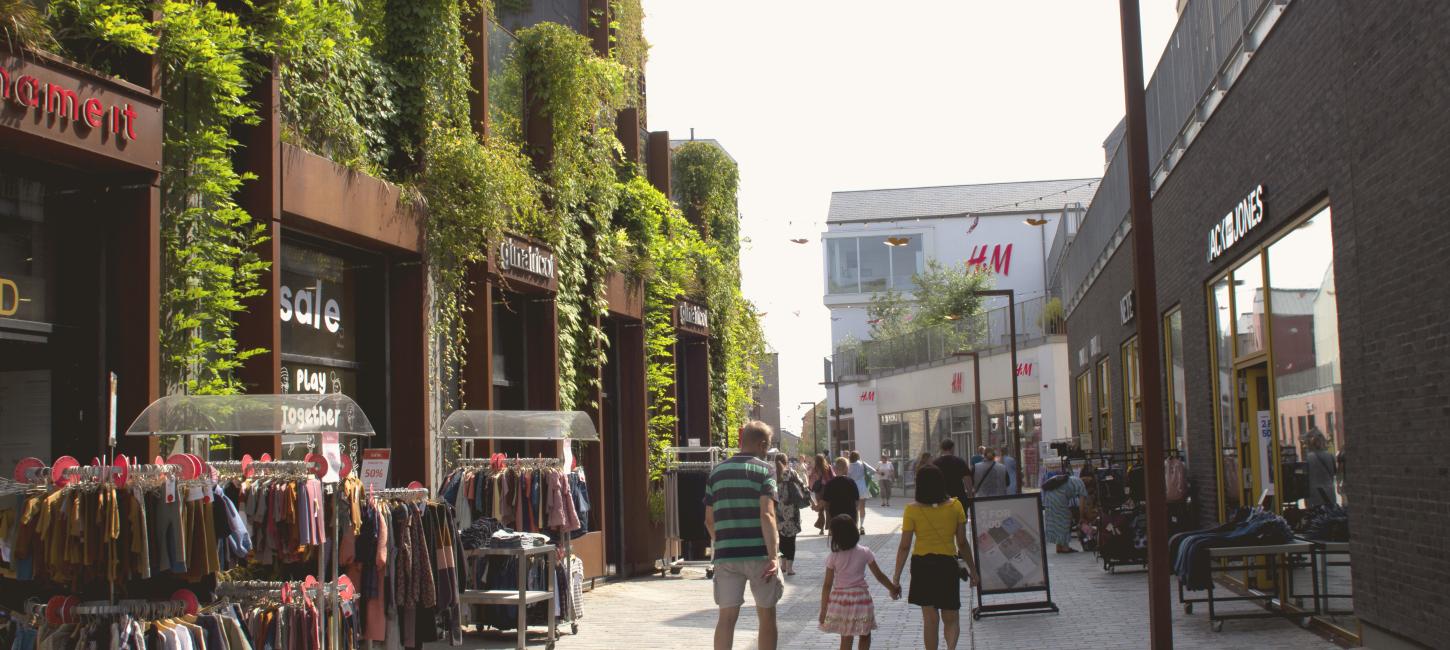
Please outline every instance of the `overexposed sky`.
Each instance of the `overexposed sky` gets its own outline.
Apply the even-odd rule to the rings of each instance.
[[[781,355],[782,428],[798,432],[805,402],[822,399],[822,359],[830,354],[829,312],[824,306],[821,237],[832,191],[1099,176],[1105,164],[1101,143],[1124,113],[1117,0],[644,0],[646,37],[651,43],[648,66],[648,130],[669,130],[672,138],[717,138],[740,164],[744,293],[759,306],[769,342]],[[1175,0],[1141,0],[1146,77],[1150,77],[1176,22]]]

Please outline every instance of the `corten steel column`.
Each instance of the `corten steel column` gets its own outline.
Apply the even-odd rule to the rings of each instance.
[[[1151,645],[1155,650],[1169,649],[1173,645],[1163,454],[1160,350],[1151,198],[1149,185],[1150,173],[1146,143],[1146,107],[1143,78],[1139,5],[1137,0],[1120,0],[1121,31],[1128,155],[1134,282],[1138,339],[1140,343],[1139,364],[1148,524],[1149,626]]]
[[[281,394],[281,322],[279,317],[281,260],[282,170],[280,143],[281,126],[278,64],[275,58],[261,62],[267,71],[253,88],[252,98],[256,103],[259,123],[240,128],[240,139],[243,145],[239,154],[245,169],[256,177],[243,183],[238,195],[238,202],[255,220],[266,228],[267,240],[256,247],[260,260],[270,263],[257,279],[264,292],[243,302],[247,309],[238,315],[236,337],[242,348],[260,348],[266,351],[247,360],[237,372],[248,393],[265,394]],[[259,456],[266,452],[281,457],[280,436],[241,436],[235,440],[235,453]]]

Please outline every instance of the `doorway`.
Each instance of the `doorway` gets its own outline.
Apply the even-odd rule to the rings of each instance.
[[[1278,494],[1276,489],[1277,443],[1274,436],[1270,386],[1266,360],[1260,360],[1239,368],[1236,373],[1237,395],[1236,421],[1237,425],[1238,456],[1241,460],[1242,474],[1240,478],[1240,503],[1260,505],[1277,511]]]

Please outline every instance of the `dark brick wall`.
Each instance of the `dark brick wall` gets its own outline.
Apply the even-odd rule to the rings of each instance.
[[[1216,484],[1211,409],[1213,405],[1205,282],[1326,199],[1332,208],[1347,443],[1346,496],[1350,505],[1356,614],[1366,623],[1431,647],[1444,643],[1438,622],[1450,617],[1450,555],[1442,550],[1450,536],[1450,506],[1442,496],[1450,475],[1450,369],[1450,291],[1446,285],[1450,240],[1443,214],[1450,178],[1450,2],[1431,0],[1372,2],[1349,0],[1300,0],[1292,4],[1154,200],[1160,311],[1183,309],[1191,473],[1202,488],[1206,516],[1213,516]],[[1072,361],[1076,376],[1076,350],[1096,333],[1111,356],[1126,335],[1117,320],[1117,303],[1131,279],[1129,256],[1121,251],[1069,320]],[[1265,187],[1266,220],[1216,263],[1206,262],[1207,232],[1212,223],[1259,183]]]
[[[1119,301],[1133,286],[1131,241],[1125,241],[1116,251],[1081,301],[1074,309],[1067,320],[1073,409],[1073,433],[1078,436],[1076,414],[1078,408],[1076,386],[1077,377],[1086,369],[1096,372],[1097,364],[1107,357],[1110,374],[1111,423],[1112,441],[1106,446],[1115,450],[1125,449],[1127,437],[1123,404],[1123,389],[1122,344],[1135,335],[1136,320],[1125,325],[1121,324]],[[1091,411],[1095,428],[1101,391],[1094,373]],[[1078,349],[1088,351],[1088,366],[1081,366],[1078,362]],[[1099,338],[1099,355],[1091,354],[1090,340],[1094,335]]]

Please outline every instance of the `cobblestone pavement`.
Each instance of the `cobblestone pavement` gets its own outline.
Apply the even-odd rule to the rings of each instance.
[[[1107,649],[1137,649],[1147,647],[1146,572],[1105,573],[1090,554],[1048,555],[1054,598],[1062,612],[972,620],[965,608],[958,648],[1027,649],[1080,646]],[[687,567],[680,576],[642,578],[607,584],[585,594],[585,613],[576,636],[568,634],[567,624],[556,646],[561,650],[598,650],[624,648],[710,648],[715,616],[710,582],[702,569]],[[837,649],[840,637],[819,633],[816,624],[827,543],[812,527],[798,536],[797,575],[786,578],[786,593],[778,608],[781,649]],[[1331,649],[1337,646],[1282,619],[1227,621],[1223,633],[1212,632],[1202,605],[1188,616],[1175,604],[1175,648],[1221,648],[1237,646],[1279,649]],[[873,636],[872,648],[921,648],[921,612],[903,599],[893,602],[868,573],[880,628]],[[864,541],[875,553],[884,572],[893,571],[902,502],[891,508],[871,507]],[[748,596],[736,632],[734,648],[755,648],[757,620]],[[465,648],[512,648],[514,637],[494,632],[466,633]],[[545,641],[540,629],[530,635],[530,647],[542,647]]]

